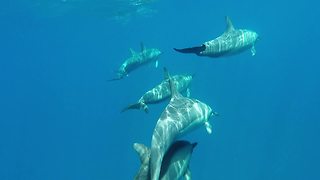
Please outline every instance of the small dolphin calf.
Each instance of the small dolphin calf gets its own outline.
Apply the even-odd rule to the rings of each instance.
[[[169,82],[169,78],[165,75],[164,79],[160,84],[148,91],[139,99],[137,103],[130,105],[121,111],[123,112],[130,109],[143,109],[147,114],[148,112],[148,108],[147,104],[154,104],[162,101],[170,97],[171,95],[170,87]],[[193,78],[193,76],[189,75],[176,75],[171,77],[172,80],[176,88],[179,92],[187,91],[187,96],[191,95],[190,94],[190,90],[188,88]]]
[[[191,99],[183,96],[177,91],[170,76],[168,74],[172,97],[169,103],[161,115],[157,123],[153,132],[151,144],[151,155],[150,164],[151,180],[158,180],[160,175],[161,165],[162,164],[164,155],[175,140],[179,137],[204,124],[209,135],[212,131],[210,123],[208,121],[211,116],[217,114],[212,111],[211,107],[200,101],[195,99]]]
[[[189,48],[179,49],[174,48],[174,51],[175,50],[182,53],[193,53],[199,56],[218,57],[236,54],[245,50],[251,48],[251,52],[253,57],[256,53],[256,51],[254,46],[258,38],[258,34],[255,32],[249,30],[243,29],[235,29],[229,17],[226,17],[226,21],[227,25],[226,30],[223,34],[215,39],[206,42],[201,45],[201,46]]]
[[[161,167],[160,174],[160,180],[177,180],[183,177],[187,180],[191,180],[191,173],[189,169],[189,165],[191,157],[193,150],[197,144],[196,142],[192,144],[187,141],[175,141],[170,147],[164,156]],[[142,144],[134,143],[133,147],[139,155],[141,164],[140,168],[137,174],[134,179],[137,180],[150,180],[150,170],[149,166],[150,156],[150,149]]]
[[[110,80],[109,81],[119,80],[123,78],[129,74],[132,71],[142,66],[152,62],[155,62],[155,66],[158,67],[158,59],[161,54],[161,51],[155,48],[151,48],[149,49],[145,48],[143,44],[141,42],[141,52],[138,53],[133,51],[134,50],[130,49],[132,56],[125,61],[120,67],[118,70],[117,75],[117,77]]]

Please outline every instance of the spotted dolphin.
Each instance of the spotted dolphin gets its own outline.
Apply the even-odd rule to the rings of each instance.
[[[174,141],[178,138],[204,124],[209,135],[212,131],[212,129],[209,120],[212,115],[216,114],[208,105],[196,99],[187,98],[182,96],[176,89],[170,76],[168,74],[169,78],[170,87],[172,96],[170,101],[161,115],[157,122],[153,132],[151,143],[150,165],[151,179],[154,180],[158,180],[160,175],[161,165],[165,154]],[[164,70],[168,73],[166,69]]]
[[[122,112],[126,111],[130,109],[142,109],[147,113],[149,112],[147,104],[154,104],[162,101],[169,98],[171,95],[170,87],[168,78],[165,74],[165,77],[163,81],[159,84],[150,90],[145,93],[138,101],[137,103],[133,104],[130,105],[123,109]],[[171,77],[177,90],[181,92],[187,91],[187,96],[191,95],[190,94],[189,85],[190,85],[193,78],[193,75],[175,75]]]
[[[251,49],[252,56],[256,55],[255,44],[258,39],[258,34],[253,31],[245,29],[235,29],[229,17],[226,15],[226,25],[227,23],[226,29],[224,33],[218,37],[212,40],[208,41],[204,43],[200,46],[188,48],[181,49],[173,48],[177,51],[183,53],[193,53],[199,56],[218,57],[232,55],[246,50]]]
[[[130,49],[132,56],[124,61],[117,71],[117,75],[115,78],[108,80],[110,81],[119,80],[123,78],[129,74],[129,73],[138,68],[142,66],[150,63],[155,62],[155,66],[158,67],[158,60],[160,55],[162,54],[160,50],[155,48],[145,48],[145,47],[141,42],[141,52],[136,52],[131,49]]]
[[[187,141],[183,141],[179,140],[174,142],[170,147],[164,156],[161,166],[160,175],[160,180],[165,180],[180,179],[183,177],[188,180],[192,179],[191,178],[191,172],[189,169],[189,165],[191,158],[192,153],[197,143],[191,143]],[[135,180],[150,180],[150,170],[149,166],[150,156],[150,149],[144,145],[138,143],[134,143],[133,147],[138,154],[140,158],[141,165],[139,170],[134,179]]]

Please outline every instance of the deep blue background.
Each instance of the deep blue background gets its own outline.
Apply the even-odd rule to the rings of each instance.
[[[0,179],[8,180],[25,179],[35,180],[80,179],[132,179],[139,167],[139,158],[132,148],[133,142],[140,142],[149,146],[153,129],[158,118],[167,102],[151,106],[149,115],[139,111],[119,112],[123,107],[136,101],[144,92],[160,82],[163,78],[162,69],[149,66],[135,71],[127,78],[117,82],[107,82],[124,59],[130,56],[129,47],[139,51],[139,43],[143,42],[148,47],[160,48],[164,53],[160,61],[160,67],[167,66],[171,74],[188,73],[196,73],[191,89],[192,97],[202,100],[214,108],[221,115],[211,120],[214,127],[213,134],[209,136],[203,127],[183,138],[200,143],[194,152],[190,166],[194,179],[209,179],[222,180],[229,179],[262,180],[292,179],[320,179],[319,169],[320,155],[320,118],[318,114],[320,109],[320,79],[319,44],[320,36],[318,4],[312,1],[221,1],[204,0],[194,1],[176,1],[160,0],[152,6],[159,12],[150,18],[135,16],[128,22],[124,24],[108,20],[100,12],[96,14],[85,10],[85,6],[78,9],[76,14],[69,8],[69,14],[55,14],[55,9],[50,6],[51,2],[39,7],[32,7],[33,1],[1,2],[0,15]],[[238,55],[219,59],[215,59],[175,53],[171,48],[197,45],[220,35],[225,29],[224,15],[230,15],[236,28],[247,28],[257,31],[262,39],[256,45],[257,54],[252,58],[249,51]],[[106,13],[116,7],[107,6]]]

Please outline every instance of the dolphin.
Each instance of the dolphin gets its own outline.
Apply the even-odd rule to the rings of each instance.
[[[197,143],[191,143],[187,141],[183,141],[179,140],[174,142],[170,147],[164,156],[161,167],[160,174],[160,180],[165,180],[180,179],[183,177],[188,180],[192,179],[191,178],[191,172],[189,169],[189,165],[192,153],[194,148],[196,147]],[[150,156],[150,149],[145,146],[144,144],[134,143],[133,147],[138,154],[140,158],[141,165],[139,170],[137,174],[133,180],[150,180],[150,170],[149,166]]]
[[[108,80],[110,81],[119,80],[123,78],[129,74],[129,73],[138,68],[144,65],[148,64],[152,62],[155,62],[155,66],[158,67],[158,61],[159,57],[162,53],[159,49],[153,48],[151,48],[147,49],[141,42],[141,52],[138,53],[131,49],[130,49],[132,56],[124,61],[117,71],[117,75],[115,78]]]
[[[139,102],[130,105],[123,109],[122,112],[126,111],[130,109],[142,109],[147,113],[149,112],[147,104],[154,104],[162,101],[169,98],[171,94],[169,83],[169,79],[165,74],[165,77],[163,81],[159,84],[150,90],[145,93],[138,101]],[[192,80],[194,75],[175,75],[171,77],[171,78],[176,88],[179,92],[182,92],[187,91],[187,96],[190,96],[190,91],[188,88]]]
[[[253,31],[245,29],[235,29],[229,17],[226,15],[226,25],[227,23],[226,29],[224,33],[218,37],[212,40],[208,41],[204,43],[200,46],[188,48],[181,49],[173,48],[177,51],[183,53],[193,53],[199,56],[216,57],[226,56],[236,54],[246,50],[251,49],[252,56],[256,55],[255,44],[259,37],[257,33]]]
[[[150,165],[151,179],[154,180],[158,180],[160,175],[161,166],[163,159],[164,155],[175,140],[178,138],[202,125],[205,126],[208,133],[211,134],[212,130],[212,126],[209,122],[210,116],[217,114],[212,110],[210,106],[196,99],[187,98],[182,96],[176,89],[170,76],[168,75],[169,79],[170,87],[172,96],[170,101],[161,115],[157,122],[153,132],[151,143]],[[163,70],[168,74],[166,68]]]

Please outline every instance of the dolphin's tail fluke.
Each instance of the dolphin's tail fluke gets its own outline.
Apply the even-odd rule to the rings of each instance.
[[[131,109],[143,109],[147,114],[149,111],[148,107],[145,103],[141,102],[137,102],[139,103],[132,104],[123,109],[121,112],[124,112]]]
[[[203,45],[196,47],[186,48],[180,49],[174,48],[175,51],[182,53],[193,53],[199,55],[200,55],[200,53],[206,49],[206,46],[204,45]]]

